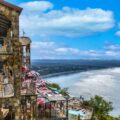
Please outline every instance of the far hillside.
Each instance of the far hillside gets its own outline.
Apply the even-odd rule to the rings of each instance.
[[[85,71],[92,70],[104,69],[107,68],[120,67],[120,61],[116,60],[32,60],[32,68],[37,71],[44,77],[48,77],[55,76],[63,74],[70,74],[72,73]]]

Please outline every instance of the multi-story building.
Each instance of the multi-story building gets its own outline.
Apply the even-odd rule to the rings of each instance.
[[[23,102],[26,107],[28,103],[32,104],[30,109],[31,109],[30,114],[30,120],[34,120],[35,115],[32,114],[31,111],[34,111],[34,108],[32,106],[33,105],[31,101],[34,100],[35,103],[34,97],[35,97],[32,93],[32,98],[30,94],[24,94],[25,98],[23,101],[23,97],[21,94],[22,76],[23,78],[22,67],[24,65],[26,65],[30,67],[30,43],[25,43],[26,39],[26,37],[19,38],[19,17],[22,10],[23,9],[19,7],[7,2],[3,0],[0,0],[0,119],[3,119],[8,113],[10,117],[9,120],[25,120],[29,119],[25,117],[27,113],[25,108],[24,115],[23,117],[22,111],[23,109],[21,105]],[[36,114],[35,112],[33,113]]]

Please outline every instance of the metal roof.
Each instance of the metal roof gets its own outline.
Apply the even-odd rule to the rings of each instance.
[[[47,96],[47,99],[52,102],[53,101],[65,101],[66,99],[62,96]]]

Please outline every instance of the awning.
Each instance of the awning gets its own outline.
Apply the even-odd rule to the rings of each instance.
[[[47,99],[52,102],[53,101],[65,101],[66,100],[63,96],[59,96],[55,95],[53,96],[47,96]]]

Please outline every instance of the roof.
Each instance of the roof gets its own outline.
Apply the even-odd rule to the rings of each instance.
[[[19,13],[21,13],[22,9],[22,8],[12,4],[3,0],[0,0],[0,4],[1,4],[16,11]]]
[[[28,37],[20,37],[20,39],[19,39],[22,45],[25,46],[30,44],[31,43],[31,39]]]
[[[66,99],[62,96],[55,96],[51,95],[53,96],[47,96],[47,99],[50,101],[65,101]]]

